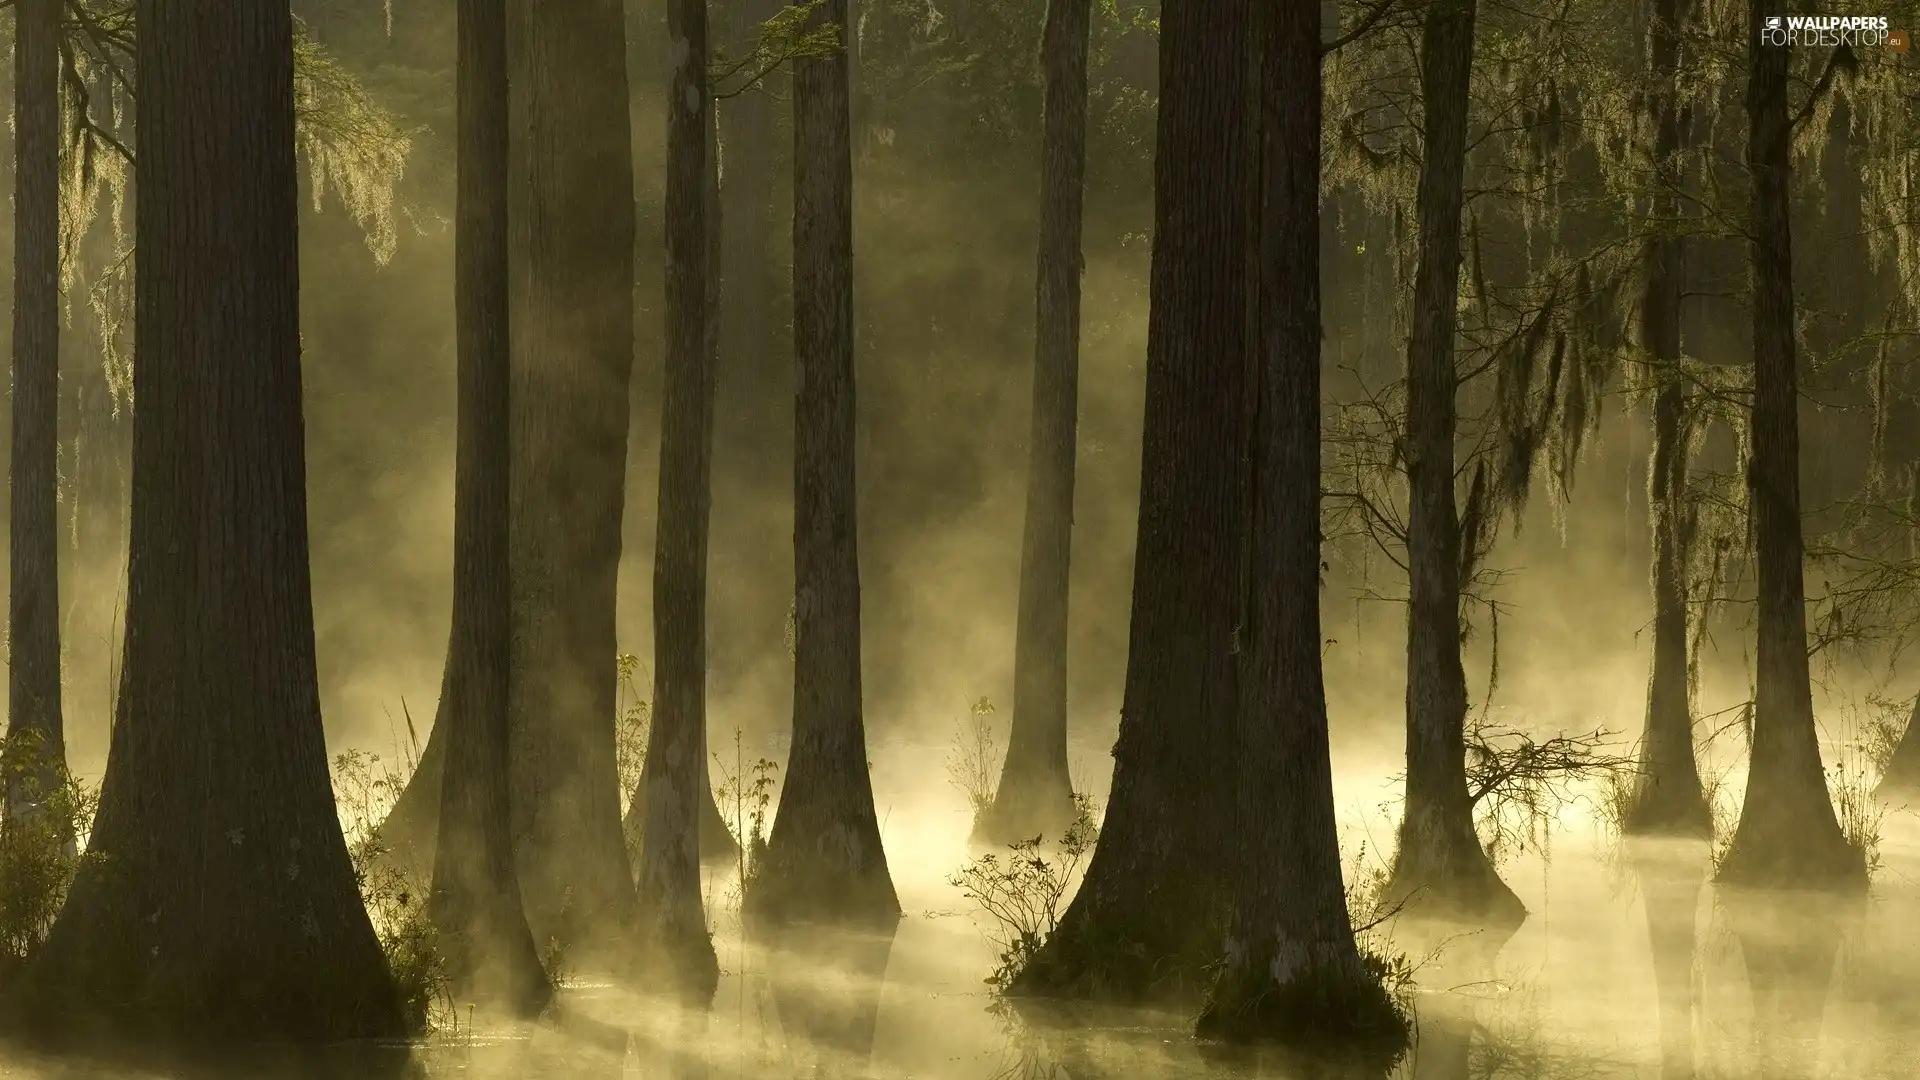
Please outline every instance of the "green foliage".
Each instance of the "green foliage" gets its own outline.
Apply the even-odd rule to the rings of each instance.
[[[784,65],[796,60],[830,57],[844,49],[843,28],[833,23],[815,22],[816,13],[826,0],[802,0],[783,8],[759,27],[755,40],[746,46],[744,55],[735,60],[724,43],[716,47],[708,73],[709,93],[718,98],[731,97],[750,89]]]
[[[379,828],[407,783],[407,774],[376,755],[352,749],[335,757],[333,767],[335,797],[360,893],[400,993],[410,1030],[426,1031],[455,1016],[449,973],[429,912],[429,886],[397,866]]]
[[[991,809],[996,796],[997,771],[999,766],[998,726],[993,719],[996,707],[983,695],[972,706],[968,715],[957,720],[953,743],[945,763],[948,780],[966,799],[976,821]]]
[[[99,859],[85,850],[98,803],[99,787],[80,781],[60,763],[50,763],[41,756],[39,732],[22,732],[9,737],[0,753],[0,765],[8,792],[48,785],[37,805],[16,813],[10,807],[7,819],[0,827],[0,955],[10,962],[25,961],[43,943],[77,873],[87,861]]]
[[[988,922],[985,932],[997,951],[997,965],[984,982],[1003,992],[1039,951],[1057,927],[1066,902],[1097,839],[1098,829],[1091,800],[1085,794],[1075,793],[1076,817],[1051,852],[1043,850],[1043,836],[1011,845],[1004,854],[989,853],[971,860],[947,880],[977,906]]]
[[[617,656],[618,700],[616,722],[616,762],[623,817],[633,810],[629,802],[641,778],[645,763],[651,724],[651,705],[635,680],[641,669],[641,662],[636,655],[623,653]]]
[[[749,761],[745,752],[742,733],[737,727],[733,733],[733,759],[730,764],[721,754],[714,754],[713,759],[721,780],[715,791],[718,807],[734,838],[736,851],[736,876],[728,896],[729,908],[737,914],[763,864],[767,847],[766,825],[777,784],[778,764],[765,756]]]

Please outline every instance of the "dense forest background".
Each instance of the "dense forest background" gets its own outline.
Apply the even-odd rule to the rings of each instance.
[[[1038,7],[1002,1],[963,12],[892,0],[863,16],[856,225],[862,559],[869,729],[875,743],[947,740],[951,719],[979,697],[1010,698],[1026,433],[1038,149]],[[295,11],[413,137],[395,198],[392,259],[374,266],[362,227],[336,206],[308,212],[302,228],[302,278],[314,580],[321,686],[331,745],[392,753],[407,740],[407,715],[424,741],[446,640],[453,447],[451,6],[397,0],[390,6],[308,0]],[[1093,43],[1079,481],[1076,493],[1070,674],[1075,766],[1102,770],[1121,695],[1142,405],[1155,58],[1152,10],[1120,2],[1097,5]],[[1569,499],[1536,499],[1500,548],[1499,704],[1514,723],[1634,730],[1645,693],[1648,405],[1611,394]],[[783,745],[791,691],[783,639],[791,567],[773,540],[790,529],[791,492],[779,447],[790,444],[789,389],[777,367],[770,374],[723,371],[714,484],[710,714],[716,744],[737,727],[752,746]],[[69,702],[68,753],[78,772],[96,776],[102,759],[121,587],[126,415],[115,415],[93,323],[78,301],[63,345],[62,492],[71,566],[62,583]],[[620,600],[620,650],[647,658],[661,355],[662,4],[629,3],[634,163],[639,197],[637,361]],[[1328,677],[1336,752],[1393,751],[1403,676],[1399,610],[1359,596],[1362,579],[1327,593]],[[1389,224],[1354,200],[1335,200],[1324,218],[1328,340],[1343,358],[1369,351],[1382,373],[1398,364]],[[1866,467],[1860,380],[1843,371],[1811,387],[1803,455],[1810,508],[1857,487]],[[1798,277],[1811,311],[1870,277],[1857,231],[1841,221],[1801,229],[1800,261],[1833,271]],[[1747,697],[1739,647],[1705,658],[1702,712]],[[1692,320],[1736,361],[1744,334],[1702,302]],[[1476,634],[1468,675],[1484,698],[1495,637]],[[765,256],[781,289],[787,279],[782,228]],[[1913,407],[1901,399],[1890,423],[1896,456]],[[1845,140],[1836,134],[1827,170],[1845,185]],[[768,152],[783,161],[791,145],[784,121]]]

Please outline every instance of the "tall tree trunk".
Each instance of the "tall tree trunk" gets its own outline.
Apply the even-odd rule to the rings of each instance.
[[[667,93],[666,260],[666,343],[653,595],[655,670],[654,704],[645,763],[645,804],[632,810],[645,815],[644,841],[637,871],[642,943],[660,974],[701,1003],[711,998],[719,980],[717,958],[705,924],[700,877],[701,811],[711,800],[706,764],[706,600],[716,323],[710,317],[716,237],[708,212],[718,207],[711,169],[715,147],[706,72],[708,45],[706,0],[670,0],[667,13],[670,65]]]
[[[1762,887],[1865,888],[1865,853],[1849,845],[1839,826],[1826,785],[1813,712],[1807,650],[1799,485],[1799,446],[1794,297],[1791,275],[1789,49],[1761,43],[1762,6],[1749,4],[1748,159],[1753,201],[1751,232],[1754,392],[1748,480],[1756,540],[1758,580],[1757,682],[1749,773],[1741,818],[1717,877],[1722,882]]]
[[[635,338],[633,295],[635,217],[622,6],[619,0],[581,0],[560,10],[516,0],[512,27],[514,147],[510,160],[513,349],[511,570],[513,619],[510,770],[517,856],[530,919],[538,938],[611,944],[632,925],[634,886],[621,828],[616,753],[616,586],[621,552],[631,375]]]
[[[1676,82],[1682,69],[1683,0],[1654,0],[1649,26],[1650,58],[1649,110],[1653,126],[1654,195],[1650,205],[1655,231],[1646,248],[1647,276],[1642,306],[1641,339],[1658,377],[1650,499],[1653,522],[1653,644],[1645,727],[1641,743],[1635,791],[1624,824],[1629,832],[1704,836],[1711,832],[1711,815],[1698,770],[1693,739],[1688,666],[1688,562],[1693,531],[1686,499],[1688,460],[1687,386],[1679,367],[1682,355],[1681,306],[1684,287],[1684,239],[1678,232],[1682,207],[1676,158],[1687,123]]]
[[[8,827],[38,817],[64,774],[58,555],[58,441],[60,205],[60,0],[19,0],[16,7],[14,244],[15,248],[9,534],[8,753],[5,765],[5,811]]]
[[[786,706],[778,680],[790,678],[784,634],[787,606],[793,597],[792,562],[780,545],[765,543],[766,536],[791,535],[794,365],[784,329],[791,312],[779,310],[786,291],[779,280],[779,247],[791,238],[778,222],[780,152],[775,137],[785,82],[778,73],[719,102],[723,251],[720,366],[716,376],[715,496],[714,547],[715,578],[731,583],[712,597],[715,624],[710,661],[716,685],[738,686],[753,681],[763,666],[774,669],[764,707],[770,711]],[[728,42],[735,56],[755,46],[762,24],[785,8],[784,0],[731,0],[725,5]]]
[[[795,682],[791,752],[765,859],[749,900],[757,914],[780,923],[845,921],[878,925],[896,924],[901,910],[890,876],[873,803],[862,714],[860,589],[856,510],[852,178],[847,51],[794,63],[794,331],[798,378],[795,421]],[[847,26],[848,0],[825,0],[810,23]]]
[[[1436,0],[1427,9],[1422,42],[1421,98],[1424,104],[1424,157],[1417,194],[1419,245],[1407,370],[1408,559],[1410,575],[1406,688],[1407,756],[1406,798],[1392,875],[1392,891],[1432,913],[1504,924],[1524,918],[1524,906],[1498,875],[1476,836],[1466,781],[1464,729],[1468,703],[1461,645],[1462,540],[1454,490],[1457,376],[1455,357],[1463,191],[1476,11],[1476,0]]]
[[[1031,430],[1016,639],[1014,707],[1009,745],[992,806],[974,828],[979,839],[1008,845],[1042,834],[1058,836],[1075,818],[1067,745],[1068,592],[1075,479],[1087,98],[1087,57],[1091,0],[1049,0],[1041,56],[1046,78]]]
[[[1258,16],[1260,129],[1259,257],[1255,272],[1261,318],[1253,324],[1257,359],[1249,388],[1252,401],[1249,589],[1235,746],[1239,865],[1230,882],[1234,917],[1224,946],[1225,966],[1197,1026],[1202,1035],[1236,1040],[1355,1045],[1389,1068],[1407,1046],[1406,1022],[1378,979],[1363,969],[1346,906],[1334,802],[1320,632],[1320,279],[1321,13],[1317,4],[1274,4]]]
[[[1243,428],[1248,322],[1245,193],[1253,159],[1247,115],[1251,0],[1170,6],[1162,13],[1159,110],[1142,469],[1126,685],[1108,809],[1085,878],[1055,932],[1013,984],[1014,993],[1137,1001],[1199,998],[1225,928],[1224,889],[1232,810],[1231,777],[1244,509]]]
[[[508,573],[510,364],[507,229],[508,93],[505,0],[461,0],[457,26],[457,171],[455,295],[459,385],[455,501],[455,577],[452,620],[441,715],[445,761],[430,910],[441,937],[450,975],[467,999],[496,1000],[523,1011],[537,1011],[551,996],[551,986],[526,920],[513,854],[508,779],[511,609]]]
[[[135,182],[138,187],[134,463],[125,670],[90,853],[22,992],[33,1022],[44,1029],[100,1023],[111,1030],[167,1039],[316,1040],[397,1035],[403,1026],[397,993],[357,890],[330,787],[316,676],[308,553],[301,387],[292,18],[286,5],[140,0]]]
[[[425,878],[435,867],[437,835],[446,763],[448,733],[453,724],[448,711],[453,699],[456,661],[451,646],[444,665],[434,722],[406,784],[378,828],[385,858],[408,878]]]

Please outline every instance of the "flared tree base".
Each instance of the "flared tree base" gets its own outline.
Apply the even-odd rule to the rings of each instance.
[[[1226,913],[1205,902],[1196,890],[1171,891],[1163,887],[1133,910],[1095,902],[1072,906],[1056,931],[1017,969],[1004,992],[1011,997],[1071,1000],[1125,1007],[1189,1006],[1204,1001],[1213,981],[1213,969],[1226,926]]]
[[[1039,839],[1044,842],[1058,841],[1071,829],[1079,815],[1070,782],[1063,775],[1047,780],[1036,779],[1002,785],[993,803],[975,819],[969,841],[974,846],[1009,847]]]
[[[1359,966],[1346,972],[1323,964],[1300,969],[1284,982],[1275,983],[1268,962],[1253,962],[1227,968],[1195,1025],[1199,1039],[1275,1047],[1302,1064],[1337,1067],[1354,1076],[1385,1076],[1404,1054],[1409,1044],[1410,1026],[1405,1010],[1387,991],[1376,973]]]
[[[1626,835],[1652,838],[1709,839],[1713,832],[1712,811],[1697,776],[1663,776],[1649,767],[1635,785],[1622,815],[1621,828]]]
[[[1735,888],[1844,896],[1864,894],[1869,884],[1869,870],[1865,852],[1849,843],[1837,830],[1828,835],[1815,837],[1743,827],[1737,830],[1713,878],[1718,884]]]
[[[1529,912],[1516,893],[1503,880],[1469,828],[1462,837],[1444,833],[1412,834],[1404,829],[1386,890],[1386,899],[1410,915],[1429,920],[1480,926],[1497,930],[1512,930],[1524,922]]]
[[[692,1009],[704,1009],[711,1003],[717,990],[720,971],[714,946],[704,927],[680,928],[664,926],[643,918],[634,935],[633,964],[627,976],[633,984],[658,997],[678,1002]]]

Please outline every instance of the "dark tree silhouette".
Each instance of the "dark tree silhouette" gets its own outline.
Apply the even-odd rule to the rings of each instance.
[[[755,914],[775,922],[834,921],[892,925],[901,913],[879,834],[868,771],[862,710],[860,590],[856,515],[852,176],[847,49],[794,64],[794,332],[798,377],[795,420],[795,673],[791,752],[764,862],[748,900]],[[828,0],[813,11],[812,23],[847,27],[848,0]]]
[[[1069,576],[1075,476],[1082,251],[1090,0],[1049,0],[1040,53],[1046,82],[1041,190],[1032,414],[1016,640],[1014,705],[1009,746],[992,805],[974,826],[977,838],[1007,845],[1041,834],[1058,836],[1076,816],[1067,752],[1067,645]]]
[[[1243,426],[1248,334],[1246,193],[1253,164],[1249,110],[1250,0],[1219,0],[1215,3],[1171,5],[1163,11],[1142,471],[1127,674],[1109,804],[1086,876],[1052,936],[1012,984],[1015,994],[1135,1001],[1198,997],[1204,988],[1202,969],[1216,958],[1224,926],[1223,891],[1231,829],[1233,739],[1245,489]]]
[[[18,0],[16,5],[15,96],[14,284],[9,538],[8,743],[33,757],[31,761],[11,760],[5,778],[5,809],[8,822],[32,815],[45,804],[64,769],[58,552],[58,397],[60,326],[60,45],[62,0]]]
[[[1693,739],[1688,664],[1688,607],[1687,563],[1694,530],[1686,500],[1688,387],[1681,373],[1681,305],[1684,288],[1685,242],[1677,230],[1682,207],[1675,157],[1693,124],[1676,82],[1684,70],[1684,0],[1653,0],[1648,27],[1650,65],[1647,98],[1653,133],[1653,195],[1649,204],[1656,231],[1646,244],[1646,275],[1641,314],[1641,339],[1660,382],[1654,405],[1654,444],[1650,493],[1653,534],[1652,582],[1654,606],[1652,664],[1636,785],[1624,823],[1628,832],[1706,836],[1711,830],[1711,817],[1697,765]]]
[[[1460,520],[1455,500],[1456,360],[1462,205],[1476,9],[1475,0],[1434,0],[1425,13],[1421,53],[1421,95],[1424,111],[1424,153],[1417,194],[1419,249],[1408,347],[1406,465],[1410,495],[1407,554],[1410,580],[1407,649],[1406,732],[1407,774],[1405,803],[1390,887],[1395,896],[1412,897],[1430,913],[1502,922],[1524,918],[1523,905],[1498,875],[1476,835],[1465,772],[1465,724],[1468,702],[1461,648],[1460,606],[1463,565]]]
[[[453,982],[467,995],[535,1012],[548,1001],[552,989],[527,923],[513,856],[507,764],[511,621],[508,570],[510,372],[507,231],[508,93],[505,0],[461,0],[457,16],[457,167],[455,283],[458,394],[453,611],[440,724],[446,757],[430,907]]]
[[[1741,817],[1717,877],[1721,882],[1759,887],[1866,888],[1865,853],[1849,845],[1840,828],[1826,785],[1812,703],[1806,635],[1804,560],[1799,484],[1799,428],[1794,303],[1791,260],[1790,167],[1792,129],[1787,100],[1791,50],[1762,43],[1762,7],[1753,3],[1748,10],[1747,165],[1753,187],[1749,246],[1752,270],[1754,391],[1748,481],[1754,524],[1758,586],[1758,632],[1751,758]]]
[[[1320,303],[1321,17],[1316,5],[1278,4],[1261,13],[1258,23],[1260,132],[1256,347],[1250,391],[1252,408],[1249,593],[1235,740],[1238,862],[1229,890],[1234,911],[1221,973],[1197,1026],[1202,1036],[1369,1050],[1388,1068],[1406,1047],[1406,1023],[1377,977],[1362,966],[1346,904],[1334,801],[1320,634]]]
[[[308,559],[299,331],[298,186],[294,139],[293,20],[287,5],[141,0],[134,180],[138,188],[133,488],[123,677],[91,852],[49,937],[27,974],[21,999],[38,1029],[99,1025],[121,1032],[168,1039],[318,1040],[399,1034],[403,1023],[397,994],[359,895],[331,793],[317,687]]]
[[[632,927],[634,890],[621,826],[616,755],[616,585],[621,552],[631,375],[635,338],[633,293],[635,217],[622,4],[617,0],[579,0],[559,8],[518,0],[512,12],[513,148],[510,163],[513,341],[511,535],[513,626],[510,768],[518,866],[535,937],[607,943]]]
[[[701,810],[711,799],[706,766],[706,603],[716,323],[709,315],[714,294],[710,263],[717,235],[708,218],[718,202],[712,185],[713,117],[707,83],[708,34],[706,0],[670,0],[667,10],[670,65],[667,93],[666,262],[666,343],[653,595],[655,692],[645,765],[644,803],[630,812],[645,815],[644,839],[637,871],[641,943],[657,972],[700,1000],[710,998],[718,982],[718,963],[705,921],[700,878]]]

